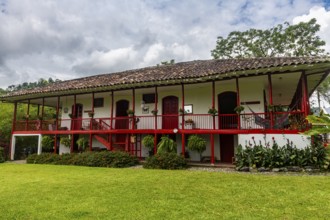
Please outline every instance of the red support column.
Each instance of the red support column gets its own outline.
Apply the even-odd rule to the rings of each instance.
[[[185,114],[184,108],[185,102],[184,85],[182,82],[181,86],[182,92],[182,109],[183,111],[181,123],[182,123],[182,130],[184,130],[184,126],[185,120],[184,118]],[[182,148],[182,154],[184,157],[185,151],[185,136],[183,132],[182,135],[182,144],[181,142],[182,146],[181,146]]]
[[[157,135],[156,131],[158,128],[158,121],[157,123],[158,117],[158,88],[159,87],[155,86],[155,110],[157,113],[155,115],[155,128],[154,132],[155,130],[154,137],[154,154],[158,153],[157,152]]]
[[[213,166],[215,162],[214,157],[214,134],[210,134],[211,149],[211,163]]]
[[[57,150],[57,136],[55,133],[54,138],[54,152],[52,153],[56,154]]]
[[[110,129],[113,130],[113,114],[114,98],[114,93],[115,92],[111,91],[111,102],[110,117],[111,117],[110,120]],[[110,133],[110,139],[109,137],[110,141],[109,139],[110,146],[110,150],[112,150],[112,133]]]
[[[59,122],[59,114],[60,100],[60,96],[58,96],[57,99],[56,114],[56,126],[55,130],[58,130]]]
[[[94,108],[94,92],[92,92],[92,103],[91,101],[92,107],[92,112],[93,114],[91,118],[90,116],[90,131],[94,130],[93,129],[93,122]]]
[[[303,98],[302,103],[302,107],[303,107],[302,111],[304,112],[305,116],[308,116],[309,112],[309,106],[308,104],[309,100],[308,96],[307,79],[305,73],[305,71],[303,71],[302,74],[302,100]]]
[[[28,131],[28,123],[29,119],[30,105],[30,100],[28,100],[28,103],[26,117],[26,123],[25,130]]]
[[[237,76],[236,81],[236,85],[237,101],[237,106],[240,106],[240,96],[239,85],[239,81]],[[237,127],[239,130],[241,126],[240,121],[240,114],[238,114],[237,117]]]
[[[215,109],[215,81],[212,81],[212,108]],[[213,121],[213,130],[216,129],[215,122],[215,116],[214,114],[212,119]]]
[[[268,93],[269,91],[269,105],[273,105],[273,101],[272,88],[272,83],[271,74],[268,74],[268,79],[269,89]],[[270,111],[270,129],[274,128],[273,127],[273,113],[274,112]]]
[[[41,113],[40,126],[40,130],[43,130],[43,125],[42,127],[43,123],[44,111],[44,106],[45,100],[43,96],[42,101],[42,108]]]
[[[95,95],[93,91],[92,94],[92,112],[93,114],[90,120],[91,130],[93,130],[93,124],[94,108],[94,99]],[[90,133],[89,138],[89,150],[92,151],[93,143],[93,137],[92,133]]]
[[[74,141],[74,135],[72,134],[71,136],[70,134],[71,140],[70,153],[73,153]]]
[[[14,112],[12,122],[11,138],[10,139],[9,154],[9,158],[11,158],[12,141],[13,133],[16,129],[16,125],[17,109],[17,102],[15,102],[14,105]]]
[[[132,106],[133,104],[132,109],[134,113],[133,112],[132,123],[132,130],[136,129],[135,128],[135,90],[133,87],[132,92]]]

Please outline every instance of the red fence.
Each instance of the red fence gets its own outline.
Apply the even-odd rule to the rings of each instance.
[[[215,116],[208,114],[197,114],[175,115],[140,116],[128,117],[102,118],[61,119],[60,119],[57,124],[55,120],[28,120],[16,121],[15,126],[15,131],[34,131],[73,130],[101,130],[124,129],[135,129],[139,130],[154,129],[171,129],[175,128],[180,129],[198,129],[202,130],[221,129],[239,129],[243,130],[252,129],[281,129],[304,130],[308,127],[303,112],[276,112],[274,113],[253,113],[237,115],[238,114],[220,114]]]

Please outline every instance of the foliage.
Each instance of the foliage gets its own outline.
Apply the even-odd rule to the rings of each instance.
[[[0,147],[0,163],[6,162],[5,161],[5,152],[3,147]]]
[[[166,152],[164,153],[157,153],[156,155],[147,158],[145,163],[143,165],[144,168],[151,169],[168,169],[172,170],[177,169],[186,169],[187,167],[187,162],[184,157],[175,153],[171,152]]]
[[[214,116],[218,113],[217,109],[213,108],[209,108],[208,113],[209,114],[213,115]]]
[[[312,128],[305,132],[305,134],[310,135],[314,135],[321,134],[330,133],[330,115],[321,113],[320,116],[315,115],[311,115],[307,116],[307,118],[308,122],[312,124]]]
[[[51,151],[52,151],[52,150],[54,146],[54,138],[48,135],[46,135],[42,137],[42,143],[41,141],[43,152],[44,150],[48,152]]]
[[[236,106],[234,109],[234,111],[238,114],[240,114],[243,110],[244,112],[245,107],[244,109],[244,106]]]
[[[164,66],[171,65],[175,64],[175,60],[173,59],[169,60],[171,61],[163,61],[159,64],[157,64],[157,67],[162,66],[163,66],[166,65]]]
[[[175,141],[167,136],[162,136],[160,141],[157,146],[157,153],[172,152],[176,152],[177,148],[177,145]]]
[[[201,155],[206,149],[206,140],[203,138],[197,135],[190,135],[188,139],[187,148],[190,150],[198,152],[200,154],[200,158],[201,160]]]
[[[152,150],[154,147],[154,136],[152,135],[148,135],[146,136],[142,139],[142,143],[144,147],[149,148],[147,149]]]
[[[66,147],[70,147],[71,145],[71,143],[70,136],[64,136],[66,137],[61,137],[60,142],[60,143]]]
[[[83,151],[87,149],[85,148],[88,148],[89,144],[89,141],[87,137],[85,136],[83,136],[79,138],[76,142],[76,143],[80,149],[81,150]]]
[[[219,36],[216,43],[216,48],[210,52],[215,59],[236,58],[265,57],[286,56],[311,56],[324,55],[325,50],[321,47],[325,45],[325,41],[321,40],[316,34],[320,30],[320,25],[316,23],[316,19],[314,18],[307,22],[301,22],[295,25],[289,25],[289,23],[280,24],[267,30],[250,29],[242,32],[238,31],[234,31],[229,34],[227,38]]]
[[[236,164],[237,168],[246,167],[250,167],[257,168],[261,167],[268,168],[278,168],[290,166],[295,166],[302,167],[309,166],[316,167],[322,169],[328,169],[329,165],[329,161],[327,158],[327,153],[325,148],[320,142],[316,142],[311,146],[303,149],[299,149],[292,144],[288,140],[288,142],[285,146],[281,147],[275,142],[274,142],[272,147],[265,147],[260,144],[253,143],[254,145],[247,146],[243,149],[241,145],[238,146],[237,153],[235,154]]]
[[[35,154],[30,155],[27,159],[27,163],[38,164],[44,164],[67,165],[87,166],[94,167],[111,167],[115,168],[128,167],[133,166],[138,164],[139,162],[137,158],[125,152],[116,152],[103,151],[99,152],[85,152],[78,154],[64,154],[60,155],[51,153],[43,153],[39,155]]]
[[[38,81],[34,82],[25,82],[21,84],[15,85],[11,85],[5,90],[8,91],[16,91],[26,89],[30,89],[38,87],[42,87],[52,83],[58,82],[60,81],[59,79],[55,79],[55,80],[50,77],[47,81],[47,79],[40,78]]]
[[[128,115],[134,115],[134,111],[130,109],[128,109],[127,112]]]

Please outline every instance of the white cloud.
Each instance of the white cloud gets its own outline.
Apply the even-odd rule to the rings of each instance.
[[[80,76],[138,68],[157,64],[163,61],[173,59],[177,62],[200,59],[211,59],[210,51],[215,47],[216,38],[220,35],[225,37],[232,31],[253,28],[269,28],[279,23],[296,19],[300,16],[319,15],[318,22],[323,22],[321,36],[330,36],[327,24],[329,24],[329,12],[322,8],[325,4],[320,0],[265,0],[261,1],[247,0],[237,0],[233,1],[221,0],[178,0],[120,0],[97,1],[91,0],[33,0],[14,0],[6,1],[0,0],[0,87],[4,88],[9,85],[51,77],[63,79],[75,78]]]
[[[294,18],[293,21],[294,24],[298,24],[300,22],[306,22],[314,18],[316,19],[318,24],[320,24],[320,30],[318,34],[321,38],[321,39],[326,41],[326,45],[325,48],[327,52],[330,52],[330,37],[329,39],[330,33],[330,11],[328,11],[323,7],[315,6],[310,9],[308,14],[301,15]]]

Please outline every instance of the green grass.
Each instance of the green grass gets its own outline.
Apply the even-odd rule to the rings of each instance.
[[[0,219],[157,219],[325,219],[329,217],[330,203],[330,176],[312,176],[256,175],[237,173],[202,172],[192,171],[165,171],[161,170],[96,168],[67,166],[20,164],[5,163],[0,165]]]

